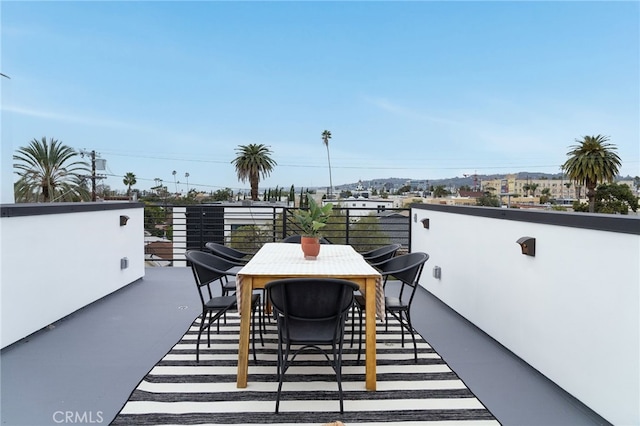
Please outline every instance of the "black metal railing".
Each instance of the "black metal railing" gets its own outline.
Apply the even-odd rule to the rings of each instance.
[[[161,265],[172,265],[174,260],[184,260],[183,253],[187,250],[204,250],[207,242],[218,242],[243,251],[254,253],[265,243],[279,241],[288,236],[302,233],[293,215],[295,208],[268,203],[260,204],[228,203],[230,204],[182,205],[149,205],[145,206],[145,229],[147,237],[145,243],[145,254]],[[334,207],[333,213],[323,231],[324,238],[335,244],[350,244],[360,253],[391,243],[402,243],[402,251],[409,251],[411,230],[410,208],[376,208],[356,207],[350,208]]]

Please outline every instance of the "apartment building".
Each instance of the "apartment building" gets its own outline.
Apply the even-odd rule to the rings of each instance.
[[[586,187],[578,185],[566,178],[548,179],[520,178],[515,174],[511,174],[499,179],[485,180],[481,181],[481,187],[483,191],[487,191],[495,195],[502,194],[517,194],[524,197],[530,195],[539,198],[548,187],[550,198],[558,200],[574,200],[586,198]],[[622,180],[617,183],[628,185],[637,194],[633,180]]]

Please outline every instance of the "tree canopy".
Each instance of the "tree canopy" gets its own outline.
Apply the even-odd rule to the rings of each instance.
[[[587,189],[587,197],[589,200],[589,212],[595,212],[595,190],[598,183],[605,182],[612,182],[615,178],[621,165],[620,157],[614,152],[617,148],[612,144],[608,143],[609,138],[601,135],[595,136],[584,136],[582,140],[576,140],[577,144],[570,147],[572,149],[566,154],[571,157],[562,165],[563,170],[567,173],[568,177],[578,185],[584,185]]]
[[[47,141],[45,136],[40,140],[34,139],[26,146],[20,147],[13,156],[15,173],[21,176],[14,186],[15,198],[16,202],[36,202],[75,201],[90,200],[90,194],[84,182],[86,177],[90,172],[89,164],[78,159],[79,154],[72,148],[55,139],[51,138]]]
[[[619,214],[627,215],[630,210],[636,212],[638,208],[638,198],[633,193],[631,189],[628,185],[615,183],[603,184],[598,185],[595,195],[595,207],[594,212],[598,213]],[[588,206],[574,201],[574,211],[588,211]]]
[[[249,181],[251,190],[251,197],[253,201],[258,201],[258,186],[261,177],[266,178],[277,164],[270,156],[272,152],[268,147],[262,144],[251,144],[247,145],[241,145],[236,148],[237,156],[232,162],[235,166],[236,171],[238,178],[241,182]]]
[[[132,172],[127,172],[124,177],[123,179],[123,183],[127,186],[127,196],[131,196],[131,187],[137,183],[136,177],[134,173]]]

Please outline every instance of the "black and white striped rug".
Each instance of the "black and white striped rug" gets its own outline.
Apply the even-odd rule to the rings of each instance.
[[[219,334],[213,334],[211,347],[207,348],[205,337],[200,349],[200,364],[195,363],[195,344],[199,319],[195,321],[185,335],[139,384],[112,423],[116,425],[259,425],[319,425],[340,420],[347,426],[354,425],[368,426],[395,424],[498,425],[499,423],[433,349],[421,337],[418,342],[419,362],[415,365],[410,337],[403,349],[400,343],[400,329],[392,320],[386,333],[382,323],[377,326],[377,392],[366,391],[364,361],[357,363],[357,341],[353,348],[345,346],[343,368],[344,413],[340,415],[337,386],[333,372],[322,355],[312,353],[300,355],[285,376],[279,414],[274,414],[277,383],[275,375],[276,349],[275,323],[269,324],[264,347],[257,345],[258,363],[250,357],[248,387],[238,390],[236,383],[239,322],[237,315],[231,314]]]

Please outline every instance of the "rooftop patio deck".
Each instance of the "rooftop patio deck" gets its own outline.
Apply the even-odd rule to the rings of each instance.
[[[145,277],[1,351],[1,419],[3,425],[37,425],[58,424],[67,411],[83,417],[85,424],[107,424],[114,418],[140,380],[181,337],[199,312],[199,302],[193,287],[193,278],[189,268],[146,268]],[[608,424],[605,420],[554,384],[450,309],[426,291],[420,290],[414,305],[413,320],[417,329],[503,425],[597,425]]]

